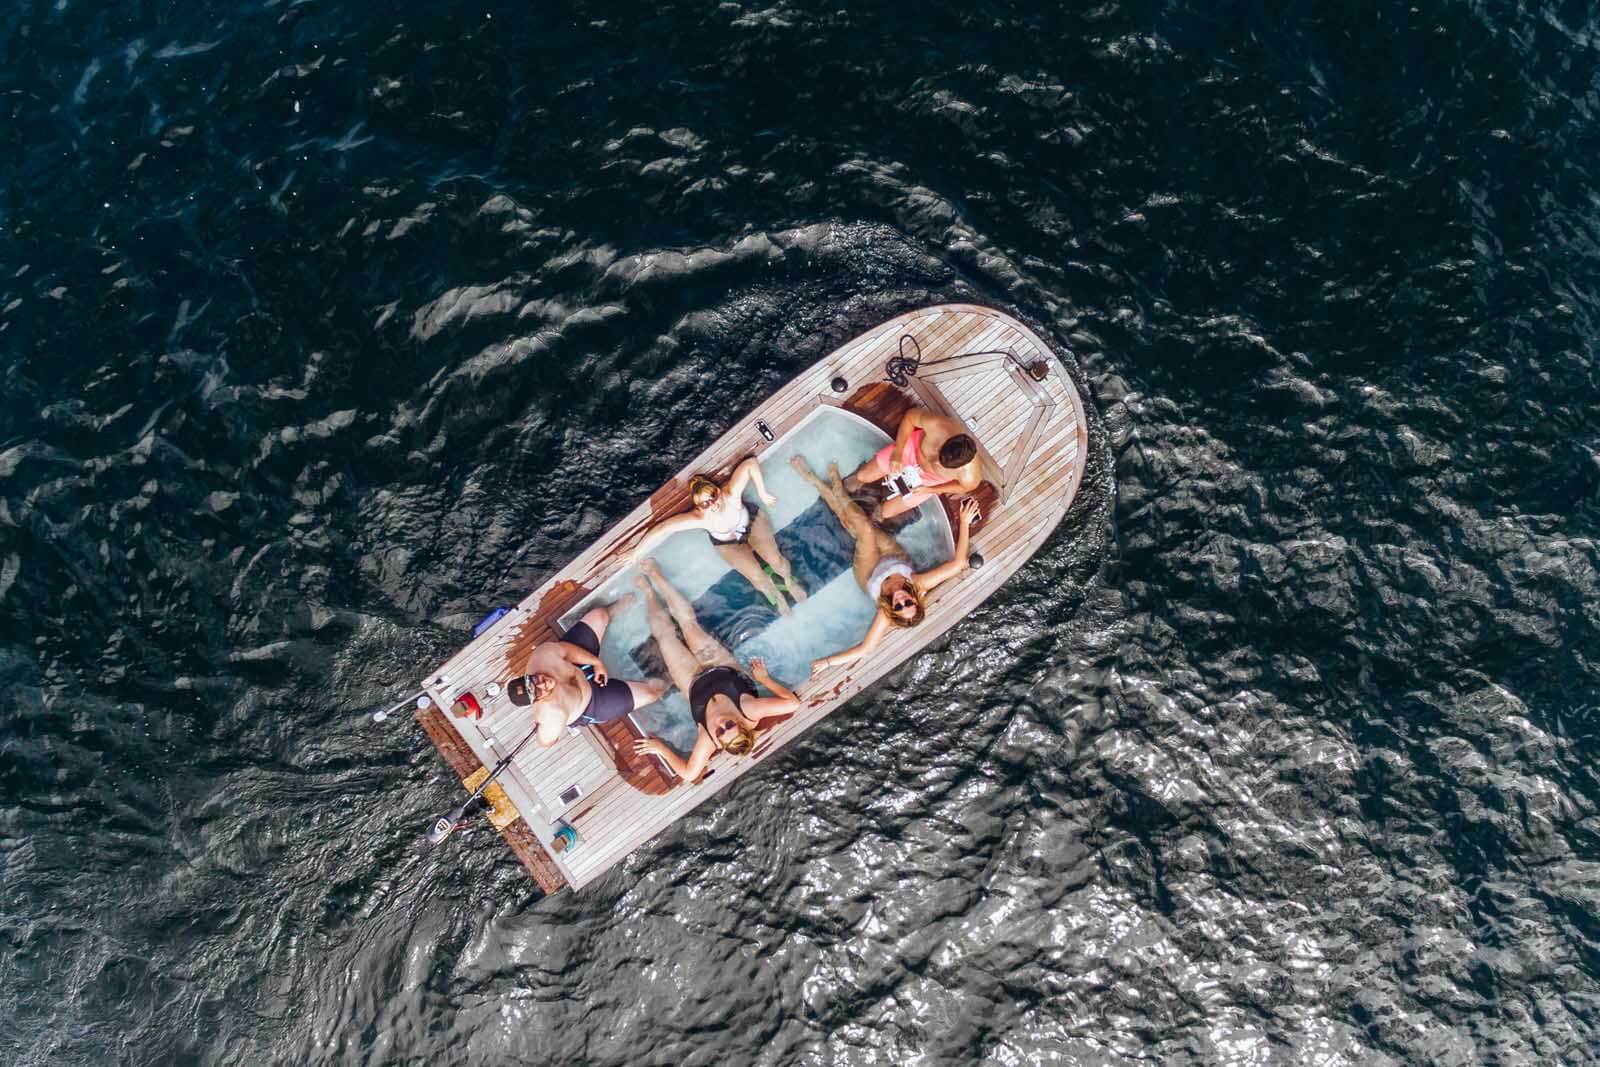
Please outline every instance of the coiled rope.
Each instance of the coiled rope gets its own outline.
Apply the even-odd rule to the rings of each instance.
[[[958,354],[924,362],[919,343],[910,334],[903,334],[899,340],[899,354],[889,359],[885,365],[885,379],[895,385],[903,388],[908,387],[910,378],[917,375],[924,366],[931,367],[957,360],[977,356],[1006,357],[1020,370],[1027,374],[1027,368],[1012,350],[980,350]],[[908,356],[905,351],[908,342],[914,350],[914,355]]]

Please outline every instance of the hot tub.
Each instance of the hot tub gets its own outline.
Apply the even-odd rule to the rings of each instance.
[[[699,622],[743,663],[762,657],[775,677],[793,687],[807,679],[811,661],[857,644],[871,621],[874,605],[853,579],[853,542],[818,495],[788,464],[799,453],[821,477],[831,460],[847,475],[891,440],[869,421],[843,409],[823,404],[760,454],[766,486],[780,501],[769,513],[780,545],[809,596],[786,618],[725,562],[702,531],[678,533],[657,547],[653,554],[664,576],[693,602]],[[612,675],[619,678],[667,677],[648,631],[644,607],[639,601],[613,617],[600,653]],[[919,573],[953,557],[953,533],[937,498],[922,504],[914,519],[894,533]],[[684,755],[694,744],[695,728],[684,694],[673,688],[662,700],[632,713],[638,729],[661,737]],[[608,603],[635,589],[636,567],[619,573],[560,620],[568,627],[595,603]],[[756,508],[753,490],[745,495],[748,507]]]

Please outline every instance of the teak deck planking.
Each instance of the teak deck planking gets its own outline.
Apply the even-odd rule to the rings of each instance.
[[[985,514],[974,527],[973,548],[985,557],[985,566],[965,573],[931,593],[927,620],[915,629],[893,630],[871,657],[818,673],[797,687],[803,705],[795,715],[763,731],[754,754],[742,759],[717,753],[699,784],[682,785],[654,759],[634,756],[630,741],[640,735],[629,719],[574,731],[550,749],[526,748],[499,781],[522,817],[499,831],[544,890],[586,886],[693,808],[711,799],[814,724],[946,632],[999,587],[1048,538],[1076,495],[1086,461],[1086,424],[1077,390],[1048,346],[1024,326],[998,311],[971,305],[943,305],[903,314],[851,340],[785,385],[504,617],[427,677],[425,688],[436,706],[418,714],[425,729],[459,779],[496,762],[532,727],[531,714],[502,696],[487,698],[484,686],[519,675],[534,644],[555,637],[559,618],[622,567],[617,555],[651,524],[687,509],[687,480],[693,473],[728,470],[746,455],[760,455],[768,443],[755,427],[763,420],[778,439],[820,404],[841,406],[873,422],[892,437],[900,414],[914,401],[959,417],[983,446],[986,483],[977,494]],[[884,367],[906,333],[918,341],[924,366],[906,391],[883,381]],[[582,796],[569,807],[552,810],[539,799],[533,783],[571,780],[575,773],[590,780]],[[455,719],[448,711],[460,692],[473,691],[486,710],[479,721]],[[562,820],[577,830],[580,846],[563,855],[549,849],[554,829]],[[1003,357],[987,356],[932,366],[934,360],[981,350],[1014,351],[1021,369]],[[1023,369],[1042,359],[1049,370],[1038,382]],[[956,500],[943,496],[945,515],[954,523]],[[830,387],[835,376],[849,383],[843,397]]]

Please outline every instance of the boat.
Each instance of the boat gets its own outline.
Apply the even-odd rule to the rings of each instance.
[[[1040,548],[1069,509],[1084,477],[1088,431],[1082,401],[1062,360],[1033,330],[999,310],[970,304],[943,304],[905,313],[852,338],[768,397],[608,531],[520,602],[486,616],[464,648],[426,675],[415,717],[466,791],[481,791],[491,823],[545,893],[588,886],[696,808],[711,801],[964,619]],[[689,508],[688,482],[696,473],[721,475],[754,454],[780,503],[769,511],[779,540],[810,596],[785,617],[729,571],[703,536],[674,535],[655,551],[659,564],[694,603],[701,622],[743,662],[762,655],[774,676],[800,693],[800,709],[781,721],[765,723],[753,752],[743,758],[717,752],[697,784],[682,784],[657,757],[635,753],[635,740],[655,734],[684,754],[696,730],[681,692],[604,725],[572,727],[551,747],[523,744],[534,724],[529,708],[513,704],[505,690],[538,643],[554,639],[593,605],[614,601],[633,586],[627,551],[649,527]],[[871,656],[809,674],[811,659],[855,644],[874,610],[850,574],[849,537],[786,461],[803,454],[819,473],[831,458],[846,472],[892,440],[902,414],[915,405],[954,417],[977,439],[984,480],[975,493],[983,516],[972,527],[973,568],[933,590],[921,625],[891,631]],[[896,533],[919,569],[951,557],[959,499],[943,495],[921,505],[915,519]],[[601,656],[616,677],[659,676],[642,611],[618,612],[606,634]]]

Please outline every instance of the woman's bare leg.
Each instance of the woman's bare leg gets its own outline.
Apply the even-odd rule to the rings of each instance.
[[[758,556],[772,567],[789,591],[790,595],[796,603],[803,601],[807,595],[794,576],[791,565],[778,546],[770,520],[765,513],[758,513],[752,522],[749,534],[750,546]],[[780,598],[780,610],[787,614],[787,609]]]
[[[829,464],[830,481],[825,483],[814,475],[801,457],[797,456],[790,460],[796,471],[814,486],[855,542],[853,573],[859,585],[865,589],[871,573],[884,554],[903,554],[894,539],[874,525],[861,507],[854,502],[844,490],[836,464]]]
[[[685,645],[673,625],[672,619],[656,597],[648,579],[642,573],[636,580],[644,598],[650,632],[655,639],[672,682],[687,695],[694,678],[702,670],[698,659]]]
[[[868,518],[859,505],[855,505],[856,511],[866,519],[866,528],[876,543],[879,556],[891,555],[904,557],[908,555],[903,548],[894,537]],[[844,490],[839,474],[838,465],[830,462],[829,471],[832,487],[841,498],[855,504]]]
[[[764,570],[750,544],[714,544],[719,554],[753,586],[775,604],[780,613],[789,614],[790,610],[769,574]],[[755,534],[755,523],[762,520],[758,518],[752,522],[751,535],[753,541]]]
[[[654,585],[683,635],[683,643],[700,666],[711,666],[723,662],[733,662],[732,655],[700,625],[691,604],[686,597],[666,580],[653,559],[644,559],[639,564],[640,570]]]
[[[836,464],[830,464],[830,482],[825,482],[812,472],[802,456],[791,457],[791,465],[800,476],[813,486],[850,535],[858,541],[871,540],[872,522],[866,512],[850,498],[839,478]]]

